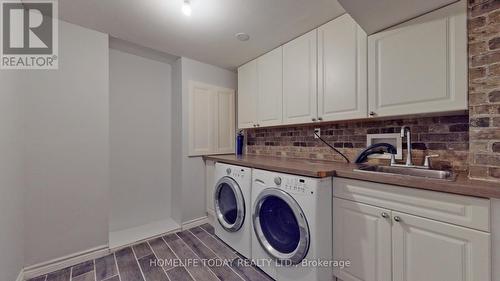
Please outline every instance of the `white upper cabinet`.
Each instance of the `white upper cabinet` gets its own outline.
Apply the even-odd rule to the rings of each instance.
[[[372,116],[393,116],[398,115],[463,110],[467,109],[467,42],[466,19],[466,1],[461,1],[454,4],[368,37],[369,101],[369,110]]]
[[[306,123],[317,120],[317,30],[314,30],[288,43],[283,46],[283,120],[284,124]]]
[[[217,130],[218,134],[217,145],[216,153],[234,153],[235,149],[235,102],[235,98],[234,91],[230,89],[217,88],[217,109],[218,107],[217,116]]]
[[[318,30],[318,117],[324,121],[345,120],[350,119],[363,118],[367,118],[367,35],[349,15],[346,14],[322,26]]]
[[[273,126],[282,124],[283,92],[283,60],[282,47],[280,47],[242,66],[238,70],[238,125],[239,129],[266,126]]]
[[[257,119],[257,112],[258,86],[257,61],[256,59],[238,68],[238,128],[250,128],[255,127]]]
[[[211,85],[190,81],[189,101],[189,139],[190,155],[202,155],[214,153],[217,143],[217,128],[214,128],[217,122],[217,116],[213,113],[217,112],[217,96],[214,94]]]
[[[233,89],[228,89],[193,81],[189,81],[189,155],[193,156],[213,154],[230,153],[234,152],[235,142],[235,105],[234,99],[235,94]]]
[[[280,47],[262,56],[257,59],[258,85],[259,89],[258,93],[257,110],[257,126],[273,126],[282,124],[283,92],[283,58],[282,47]]]

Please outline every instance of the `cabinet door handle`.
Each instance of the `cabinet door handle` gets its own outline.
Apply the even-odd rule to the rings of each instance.
[[[388,216],[389,215],[385,212],[381,213],[381,215],[382,218],[387,218]]]
[[[312,118],[313,123],[315,120],[316,122],[316,118]]]
[[[401,218],[399,216],[395,216],[394,219],[394,221],[399,222],[401,221]]]
[[[369,114],[370,117],[372,117],[376,116],[376,113],[373,111],[372,110]]]
[[[319,117],[318,120],[321,121],[324,119],[321,117]]]

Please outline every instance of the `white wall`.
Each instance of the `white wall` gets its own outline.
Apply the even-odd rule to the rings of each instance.
[[[171,217],[171,97],[172,93],[171,76],[171,68],[169,64],[116,50],[110,49],[110,168],[111,204],[110,231],[117,231],[165,219]]]
[[[0,70],[0,83],[1,87],[0,94],[0,166],[0,280],[15,280],[21,269],[24,265],[24,225],[23,202],[24,192],[22,152],[23,148],[22,140],[23,140],[22,92],[18,90],[18,85],[23,82],[20,71]]]
[[[237,73],[231,71],[182,57],[176,64],[175,68],[180,68],[182,85],[180,91],[174,92],[176,102],[181,102],[182,114],[181,112],[182,136],[176,136],[173,146],[180,147],[182,144],[182,152],[181,161],[182,183],[179,185],[174,185],[174,188],[182,188],[182,200],[180,206],[182,210],[182,222],[185,222],[206,216],[206,206],[205,169],[203,161],[201,157],[188,157],[188,107],[189,103],[188,82],[192,80],[227,88],[233,89],[237,89]]]
[[[47,71],[27,71],[23,73],[23,83],[18,85],[25,96],[25,161],[26,165],[25,240],[25,265],[31,265],[106,244],[108,235],[109,173],[108,168],[109,148],[108,107],[108,35],[60,21],[59,29],[59,70]]]
[[[172,153],[171,157],[172,161],[172,202],[172,217],[180,226],[182,222],[182,184],[183,180],[182,171],[182,149],[183,145],[182,140],[182,60],[180,57],[172,66],[172,108],[171,112],[172,130]]]

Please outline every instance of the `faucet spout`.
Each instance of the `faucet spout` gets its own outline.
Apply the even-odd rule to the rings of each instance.
[[[401,133],[400,133],[402,138],[406,137],[407,143],[407,149],[406,166],[413,166],[412,157],[411,138],[411,131],[409,127],[407,126],[405,126],[401,128]]]

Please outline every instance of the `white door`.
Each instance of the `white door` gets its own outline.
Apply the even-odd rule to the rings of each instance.
[[[361,118],[367,118],[367,106],[368,102],[367,93],[367,35],[355,21],[347,14],[346,14],[318,28],[318,117],[325,121],[341,120]]]
[[[490,234],[483,232],[397,212],[393,212],[393,281],[453,281],[457,280],[468,281],[491,281],[491,271]]]
[[[258,87],[257,62],[258,61],[254,60],[238,68],[238,128],[252,128],[257,122],[257,109]]]
[[[342,268],[336,266],[333,270],[335,276],[344,281],[391,281],[391,211],[364,204],[336,198],[333,198],[333,254],[334,260],[350,260],[351,266]]]
[[[284,101],[283,108],[283,120],[285,124],[289,124],[306,123],[316,121],[317,117],[317,31],[314,30],[288,43],[283,46],[283,97]]]
[[[218,128],[217,151],[219,153],[233,153],[235,150],[235,110],[234,91],[230,89],[217,88],[217,97],[218,101],[216,114],[218,115]]]
[[[190,81],[189,85],[190,89],[189,104],[189,154],[192,156],[197,155],[212,154],[216,151],[218,134],[218,129],[215,125],[217,122],[218,103],[217,96],[214,90],[213,86],[197,82]]]
[[[467,109],[467,49],[466,0],[430,13],[382,32],[369,36],[368,40],[369,82],[369,110],[376,116],[391,116],[398,115],[463,110]]]
[[[258,126],[273,126],[282,124],[283,92],[283,60],[282,47],[280,47],[258,58],[257,63],[259,92],[257,106]]]

